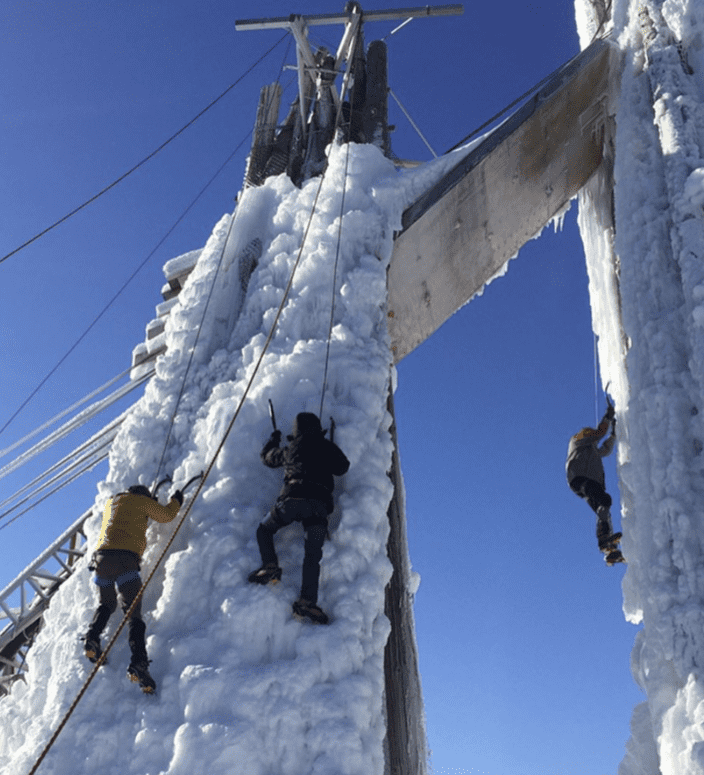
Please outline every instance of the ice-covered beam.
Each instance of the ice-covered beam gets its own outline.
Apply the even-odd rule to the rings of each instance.
[[[523,107],[510,117],[404,213],[403,230],[396,239],[388,277],[389,296],[388,323],[396,363],[412,351],[473,296],[574,197],[598,167],[602,159],[601,104],[608,87],[610,45],[599,40],[558,71]]]

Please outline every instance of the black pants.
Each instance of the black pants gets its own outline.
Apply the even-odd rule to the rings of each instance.
[[[123,613],[127,612],[134,601],[142,585],[140,574],[140,558],[136,553],[124,550],[104,550],[96,553],[94,561],[95,575],[94,580],[99,590],[99,605],[89,628],[88,635],[96,638],[100,636],[117,607],[119,592]],[[147,658],[145,640],[145,625],[141,616],[141,598],[133,608],[128,625],[128,634],[133,660],[142,660]]]
[[[304,556],[300,597],[316,605],[318,595],[320,564],[322,557],[322,549],[327,533],[328,526],[326,505],[320,500],[288,498],[277,500],[269,516],[259,525],[256,535],[263,565],[279,565],[274,546],[273,537],[278,530],[295,522],[302,522],[305,533]]]
[[[600,515],[600,510],[605,510],[607,515],[612,503],[612,499],[601,484],[585,477],[577,477],[569,483],[572,490],[580,497],[587,501],[589,505],[597,515],[596,535],[598,540],[613,534],[613,529],[610,517],[605,515],[603,511]]]

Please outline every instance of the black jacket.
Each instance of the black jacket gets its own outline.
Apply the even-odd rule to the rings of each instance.
[[[321,500],[325,503],[328,513],[332,512],[334,505],[333,499],[334,481],[333,476],[342,476],[349,470],[349,461],[337,445],[325,438],[316,415],[308,415],[316,421],[306,424],[300,413],[296,419],[293,436],[288,437],[290,443],[282,449],[279,446],[280,433],[274,433],[262,449],[261,457],[264,464],[272,468],[284,466],[284,485],[280,493],[279,498],[301,498]]]

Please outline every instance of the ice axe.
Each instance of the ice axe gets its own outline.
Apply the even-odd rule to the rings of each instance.
[[[204,476],[204,471],[201,471],[199,474],[193,477],[181,488],[181,492],[183,493],[194,483],[200,479]]]
[[[333,417],[330,417],[330,423],[329,440],[334,443],[334,439],[335,427],[336,427],[335,422]]]
[[[278,430],[276,422],[275,413],[272,401],[268,398],[269,408],[269,412],[271,421],[273,426],[273,430],[276,431]]]
[[[167,483],[172,482],[172,476],[168,475],[158,483],[155,487],[151,495],[152,499],[157,499],[158,491],[163,485]]]
[[[611,400],[607,391],[609,387],[610,383],[609,381],[604,389],[605,396],[608,407],[615,411],[615,405]],[[615,434],[616,420],[615,412],[612,421],[612,433]]]

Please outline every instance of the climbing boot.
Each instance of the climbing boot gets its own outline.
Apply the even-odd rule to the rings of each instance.
[[[619,563],[625,563],[626,561],[623,555],[620,550],[616,549],[606,553],[604,559],[607,566],[612,566]]]
[[[604,535],[598,538],[599,551],[606,552],[617,548],[622,536],[622,532],[618,532],[608,535]]]
[[[83,638],[84,642],[84,651],[85,655],[89,660],[90,662],[95,663],[99,660],[103,652],[101,645],[100,638],[89,633]]]
[[[329,624],[329,617],[315,604],[303,598],[299,598],[292,606],[294,616],[300,620],[306,618],[317,624]]]
[[[156,683],[148,671],[149,660],[136,661],[133,659],[127,670],[127,675],[132,682],[137,682],[144,693],[150,694],[156,692]]]
[[[266,565],[250,573],[248,577],[248,582],[264,585],[271,583],[277,583],[280,581],[282,574],[281,568],[275,565]]]

